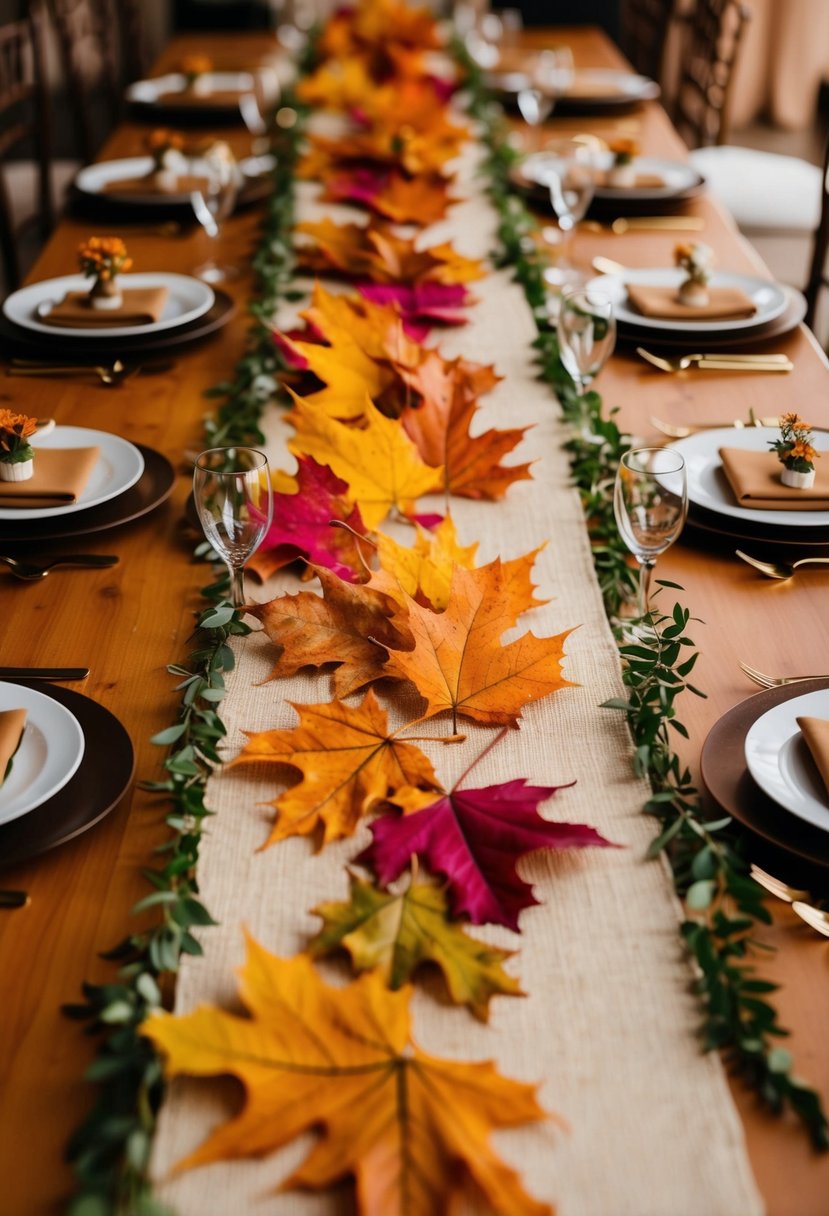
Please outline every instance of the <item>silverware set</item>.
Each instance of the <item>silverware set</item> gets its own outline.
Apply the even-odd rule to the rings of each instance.
[[[740,661],[739,666],[752,682],[765,689],[775,688],[791,684],[823,679],[829,679],[829,673],[823,673],[794,676],[773,676],[762,672]]]
[[[56,567],[61,566],[95,569],[109,568],[117,564],[120,560],[117,555],[74,554],[60,556],[43,560],[39,562],[21,560],[12,556],[0,555],[0,561],[8,566],[13,576],[23,581],[41,581]]]
[[[794,364],[784,354],[755,354],[718,352],[685,354],[673,357],[657,355],[641,347],[636,347],[636,354],[653,366],[667,373],[675,373],[693,369],[698,370],[786,373],[793,371]]]
[[[829,915],[819,906],[810,902],[813,897],[808,890],[793,888],[752,863],[750,870],[750,877],[767,891],[782,901],[790,904],[794,912],[812,928],[824,936],[829,936]]]
[[[75,363],[63,365],[47,361],[13,358],[6,370],[6,375],[19,377],[86,376],[96,376],[105,387],[116,387],[125,381],[136,376],[161,374],[171,369],[174,365],[172,361],[157,361],[147,364],[126,363],[117,358],[110,364],[79,364]]]
[[[736,429],[746,429],[752,427],[775,427],[779,424],[777,417],[765,417],[755,418],[747,422],[740,419],[718,422],[680,425],[672,424],[653,416],[649,419],[652,426],[670,439],[678,439],[685,438],[700,431],[721,429],[730,427]]]

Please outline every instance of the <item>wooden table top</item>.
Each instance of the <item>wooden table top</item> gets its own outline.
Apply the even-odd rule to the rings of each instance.
[[[174,719],[178,702],[166,665],[184,658],[205,571],[190,560],[194,539],[181,522],[190,480],[186,454],[201,448],[201,420],[210,408],[202,393],[225,376],[244,349],[250,276],[245,269],[256,240],[258,213],[254,207],[225,222],[221,255],[243,271],[227,288],[241,305],[235,319],[216,335],[176,354],[169,373],[132,379],[113,390],[90,380],[12,379],[0,368],[0,398],[6,406],[71,424],[113,431],[169,454],[180,471],[172,498],[147,519],[82,540],[85,551],[119,554],[120,564],[106,571],[59,571],[40,583],[25,584],[0,571],[1,662],[22,665],[89,665],[92,675],[77,689],[115,712],[134,740],[138,779],[157,779],[162,752],[147,740]],[[4,1005],[0,1025],[0,1083],[4,1113],[0,1146],[3,1210],[22,1216],[57,1212],[72,1189],[71,1172],[62,1159],[66,1140],[91,1103],[92,1090],[81,1077],[94,1052],[94,1041],[60,1014],[61,1003],[78,1000],[81,982],[112,979],[112,967],[97,956],[125,935],[130,906],[147,891],[140,872],[165,834],[162,805],[136,787],[94,830],[30,862],[3,870],[0,884],[31,892],[30,907],[0,914],[0,973]],[[716,552],[682,542],[660,560],[659,575],[682,584],[685,604],[703,621],[692,634],[701,652],[694,681],[709,694],[706,701],[689,698],[681,713],[692,734],[686,757],[695,766],[706,733],[721,714],[754,691],[736,665],[739,658],[771,672],[806,672],[825,664],[827,576],[817,567],[784,584],[763,580],[726,551]],[[772,344],[796,363],[792,375],[664,374],[644,364],[631,349],[619,348],[596,385],[607,406],[618,406],[623,427],[652,439],[651,414],[675,423],[724,420],[800,409],[816,425],[829,426],[829,364],[803,327]],[[774,904],[774,924],[760,935],[777,953],[759,958],[762,973],[783,985],[775,998],[801,1075],[829,1100],[827,945],[781,904]],[[813,1153],[799,1125],[766,1115],[737,1082],[733,1090],[746,1130],[751,1161],[771,1216],[821,1216],[829,1193],[829,1157]],[[549,134],[626,129],[651,156],[685,157],[685,150],[657,102],[622,118],[562,119],[548,123]],[[576,236],[573,259],[584,264],[600,253],[630,265],[670,265],[676,232],[581,232]],[[188,273],[207,257],[207,237],[192,229],[167,237],[130,228],[127,238],[136,270],[166,269]],[[186,49],[210,54],[219,68],[249,65],[273,52],[268,35],[190,35],[172,42],[156,67],[169,71]],[[719,266],[750,273],[763,268],[714,199],[704,195],[682,207],[705,220],[704,239],[714,248]],[[32,272],[32,281],[71,272],[82,237],[119,228],[65,217]],[[568,40],[579,66],[624,66],[616,49],[596,29],[527,34],[527,44]],[[102,150],[101,159],[140,154],[147,126],[126,121]],[[238,155],[247,154],[251,136],[234,128],[228,136]],[[77,540],[43,544],[43,553],[77,552]]]

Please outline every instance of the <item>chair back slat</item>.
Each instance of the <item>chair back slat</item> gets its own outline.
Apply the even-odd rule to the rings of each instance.
[[[80,153],[87,162],[93,159],[100,144],[119,116],[121,101],[114,30],[115,26],[112,10],[107,0],[49,0],[58,42],[69,104],[73,108],[80,137]]]
[[[824,153],[820,220],[814,234],[809,274],[807,284],[804,292],[807,303],[805,323],[814,330],[815,326],[818,301],[822,290],[829,287],[829,272],[827,268],[827,257],[829,253],[829,140]]]
[[[744,31],[751,14],[750,8],[738,0],[696,0],[685,18],[684,44],[681,59],[679,80],[672,117],[675,125],[689,147],[704,147],[724,143],[726,139],[728,101],[734,70]]]
[[[620,19],[620,38],[622,50],[637,72],[657,81],[661,81],[664,67],[664,60],[669,28],[673,19],[677,0],[621,0]]]

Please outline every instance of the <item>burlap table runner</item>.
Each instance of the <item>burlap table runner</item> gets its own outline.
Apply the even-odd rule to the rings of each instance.
[[[520,777],[549,784],[578,780],[541,809],[548,816],[591,823],[624,849],[536,854],[519,867],[544,903],[522,914],[520,937],[498,928],[474,929],[481,937],[521,951],[509,966],[528,994],[525,999],[494,998],[488,1027],[440,999],[440,985],[415,992],[416,1040],[429,1052],[459,1059],[494,1058],[505,1075],[540,1084],[541,1102],[568,1120],[569,1134],[545,1125],[496,1134],[495,1142],[532,1194],[556,1204],[561,1216],[753,1216],[763,1210],[746,1159],[742,1132],[718,1057],[701,1054],[695,1034],[701,1011],[688,989],[692,976],[676,930],[680,913],[663,863],[642,860],[655,824],[640,812],[648,788],[630,774],[631,743],[622,716],[597,706],[622,692],[617,651],[605,619],[577,495],[571,487],[556,403],[533,372],[533,325],[520,288],[502,271],[473,286],[480,300],[467,327],[438,333],[442,352],[493,363],[505,379],[485,400],[478,426],[535,424],[513,459],[534,459],[534,481],[515,484],[501,503],[451,502],[462,543],[480,540],[479,561],[513,557],[547,542],[535,565],[540,594],[552,602],[524,617],[520,629],[546,635],[579,625],[567,644],[566,674],[580,684],[527,707],[521,729],[510,733],[475,769],[473,786]],[[218,816],[207,824],[199,871],[202,896],[221,926],[202,932],[205,959],[184,958],[175,1000],[178,1013],[209,1001],[238,1010],[234,970],[243,960],[243,923],[270,951],[293,956],[321,923],[307,911],[321,901],[347,898],[346,864],[368,841],[368,831],[315,855],[308,840],[292,839],[261,852],[278,787],[243,770],[222,771],[209,784],[207,802]],[[215,1216],[259,1212],[287,1216],[344,1216],[354,1210],[348,1189],[317,1194],[274,1192],[309,1149],[310,1136],[262,1160],[216,1163],[162,1182],[159,1193],[182,1216]],[[292,726],[296,719],[287,702],[327,701],[332,696],[327,676],[264,683],[272,660],[270,644],[256,633],[235,647],[239,662],[221,711],[228,728],[227,755],[236,755],[245,730]],[[237,1110],[241,1097],[235,1084],[174,1082],[161,1115],[153,1168],[160,1180],[219,1123]],[[463,159],[464,202],[428,238],[453,240],[464,254],[485,255],[495,244],[494,217],[474,177],[475,152]],[[495,733],[470,726],[463,746],[422,743],[448,787]],[[269,420],[271,457],[286,467],[277,412]],[[300,216],[319,219],[314,186],[302,185]],[[274,580],[254,598],[271,598],[280,585]],[[337,220],[355,217],[352,210],[328,207]],[[346,978],[348,969],[330,966],[326,976]]]

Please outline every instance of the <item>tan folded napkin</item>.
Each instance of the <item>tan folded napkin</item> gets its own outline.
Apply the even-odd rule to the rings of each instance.
[[[28,480],[16,482],[0,481],[0,506],[7,508],[36,508],[57,506],[75,502],[84,489],[99,455],[99,447],[62,449],[48,448],[35,448],[33,476]]]
[[[717,287],[709,288],[710,303],[703,307],[690,306],[678,302],[676,287],[627,284],[628,299],[635,309],[644,315],[652,318],[687,320],[733,319],[746,318],[754,315],[757,309],[751,298],[739,288]]]
[[[146,195],[156,194],[173,196],[188,195],[192,192],[206,190],[209,185],[209,179],[203,176],[191,175],[176,175],[174,187],[170,188],[158,184],[153,173],[142,177],[113,180],[104,183],[102,193],[114,195],[124,194],[129,195],[139,194]]]
[[[775,453],[722,447],[719,451],[726,476],[739,505],[753,509],[770,510],[813,510],[829,509],[829,470],[822,470],[817,464],[815,483],[811,489],[797,489],[784,485],[779,477],[783,467]]]
[[[825,785],[829,793],[829,721],[805,716],[796,718],[797,724],[801,731]]]
[[[566,96],[576,98],[609,97],[621,97],[626,95],[622,89],[615,83],[611,81],[603,81],[589,78],[581,80],[576,76],[571,82],[566,91]]]
[[[160,94],[157,99],[159,103],[181,107],[208,108],[238,106],[241,93],[237,90],[218,90],[203,94],[182,90]]]
[[[598,188],[607,187],[618,189],[648,189],[661,188],[665,186],[665,179],[660,175],[653,173],[637,173],[633,182],[625,186],[616,186],[609,181],[610,172],[605,170],[597,170],[596,175],[596,184]]]
[[[97,310],[92,307],[87,292],[69,292],[62,301],[51,309],[48,314],[38,317],[44,323],[58,327],[85,328],[95,329],[150,324],[160,319],[169,292],[166,287],[128,289],[123,292],[123,302],[121,308],[114,310]]]
[[[0,787],[4,783],[9,763],[17,750],[25,727],[27,716],[27,711],[23,709],[13,709],[0,712]]]

